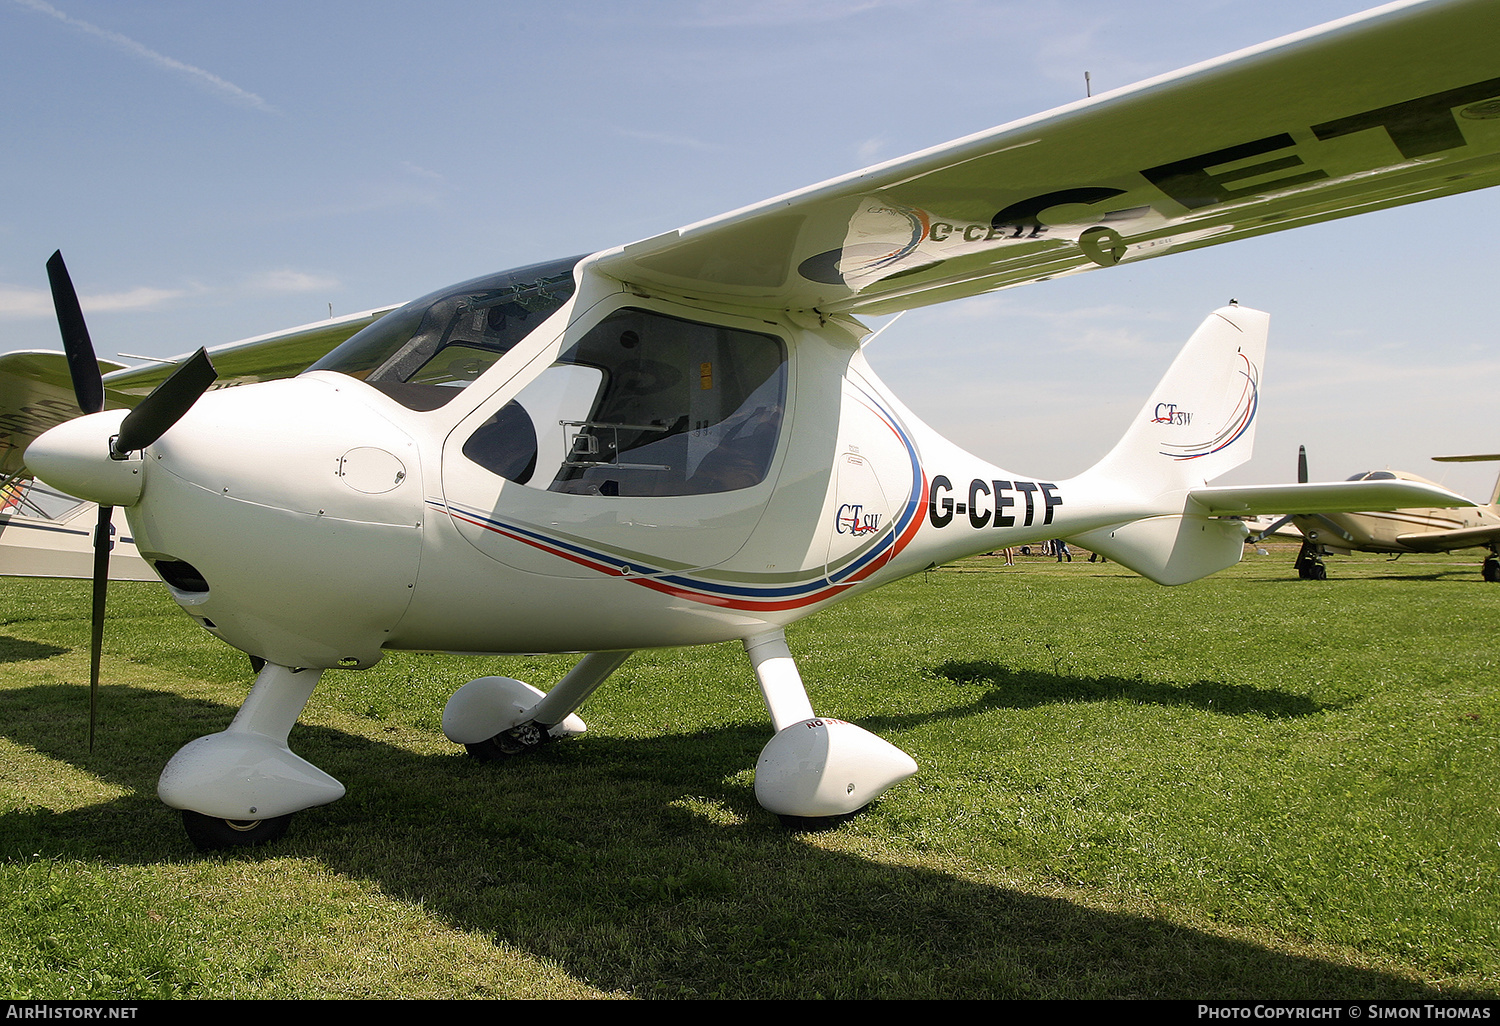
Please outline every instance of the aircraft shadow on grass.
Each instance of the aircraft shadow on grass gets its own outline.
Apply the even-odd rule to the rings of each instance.
[[[548,960],[600,989],[644,996],[798,997],[798,981],[830,980],[823,997],[1032,997],[1054,988],[1094,997],[1463,997],[1398,975],[1324,961],[1142,915],[1111,912],[914,867],[884,864],[822,849],[774,825],[740,772],[763,742],[763,727],[748,724],[652,739],[586,737],[498,765],[406,749],[328,727],[303,725],[295,732],[297,746],[350,784],[350,799],[308,812],[283,841],[235,853],[238,861],[303,857],[421,906],[457,930],[479,933]],[[107,802],[62,813],[32,807],[0,816],[0,859],[58,856],[106,865],[220,858],[194,852],[154,793],[160,758],[184,737],[228,724],[233,708],[164,692],[111,687],[108,704],[134,703],[132,717],[106,722],[94,755],[84,749],[85,717],[74,686],[48,685],[0,693],[0,723],[9,738],[134,792]],[[611,915],[631,924],[628,953],[597,929]],[[691,808],[702,801],[730,811],[729,822],[714,822]]]
[[[69,649],[49,644],[20,639],[6,635],[0,635],[0,663],[35,661],[66,653]]]
[[[1402,572],[1403,566],[1399,560],[1391,559],[1383,561],[1390,564],[1391,570],[1375,573],[1363,573],[1356,577],[1340,577],[1336,574],[1318,584],[1344,583],[1357,586],[1363,583],[1374,581],[1405,582],[1438,582],[1467,585],[1482,583],[1474,575],[1474,568],[1479,563],[1446,563],[1439,568],[1416,572]],[[1240,583],[1254,586],[1275,585],[1302,587],[1298,578],[1252,578],[1246,577]],[[1408,561],[1405,566],[1414,565]]]
[[[1028,708],[1052,704],[1126,699],[1134,703],[1167,706],[1190,706],[1227,715],[1257,715],[1272,718],[1300,717],[1343,706],[1345,702],[1319,702],[1302,693],[1206,680],[1183,685],[1117,676],[1086,677],[1032,670],[1016,670],[994,660],[952,660],[933,668],[931,672],[961,686],[987,688],[982,698],[967,710],[1006,708]]]

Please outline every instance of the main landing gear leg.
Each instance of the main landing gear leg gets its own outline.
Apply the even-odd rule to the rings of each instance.
[[[1493,583],[1500,582],[1500,552],[1492,545],[1489,552],[1485,559],[1482,568],[1482,576],[1485,581]]]
[[[1327,572],[1319,546],[1305,540],[1300,547],[1295,565],[1300,578],[1308,580],[1326,580]]]
[[[263,666],[243,706],[226,731],[196,739],[178,751],[163,770],[158,785],[159,796],[167,805],[182,810],[185,828],[199,849],[251,846],[275,840],[285,833],[292,813],[340,799],[346,791],[341,783],[289,750],[286,739],[321,676],[323,670],[300,670],[269,663]]]
[[[760,754],[756,767],[755,794],[760,804],[790,826],[812,826],[858,811],[896,784],[914,775],[918,767],[910,755],[854,724],[815,715],[781,629],[744,640],[776,733]]]
[[[526,751],[548,741],[586,732],[585,723],[574,713],[605,679],[629,658],[631,651],[588,653],[548,694],[513,678],[495,676],[476,679],[461,687],[444,707],[443,730],[450,740],[465,746],[471,755],[488,762]]]

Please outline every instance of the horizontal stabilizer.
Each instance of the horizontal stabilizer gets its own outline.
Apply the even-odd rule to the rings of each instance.
[[[1189,499],[1211,515],[1244,516],[1389,510],[1407,508],[1449,508],[1475,506],[1474,502],[1438,486],[1403,480],[1377,480],[1247,486],[1221,486],[1197,488],[1189,491]]]

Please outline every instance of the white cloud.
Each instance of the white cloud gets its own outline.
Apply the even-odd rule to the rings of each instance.
[[[887,155],[889,144],[887,139],[880,137],[866,139],[856,148],[856,159],[863,165],[873,165]]]
[[[9,319],[28,319],[50,315],[54,312],[50,294],[44,291],[5,285],[0,285],[0,318]]]
[[[142,287],[119,292],[80,295],[79,300],[85,314],[157,309],[187,294],[185,291]],[[15,320],[54,317],[54,309],[51,294],[46,290],[0,285],[0,319]]]
[[[245,285],[249,290],[257,292],[286,293],[306,293],[332,290],[338,288],[340,284],[336,278],[324,275],[316,275],[290,269],[280,269],[260,273],[252,276],[246,280]]]
[[[159,308],[189,293],[182,290],[174,290],[145,287],[138,287],[123,292],[96,294],[80,297],[80,302],[86,311],[111,312],[129,310],[133,311]]]

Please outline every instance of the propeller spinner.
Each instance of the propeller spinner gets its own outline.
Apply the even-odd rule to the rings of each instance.
[[[175,424],[218,377],[205,350],[200,349],[117,423],[107,415],[108,425],[93,419],[105,411],[103,379],[76,292],[60,252],[55,252],[46,264],[50,286],[77,403],[85,416],[46,433],[27,450],[27,461],[32,471],[47,469],[46,478],[83,498],[99,501],[99,514],[93,537],[89,746],[92,751],[94,740],[113,510],[115,504],[131,505],[140,491],[139,466],[128,466],[130,454],[151,445]]]

